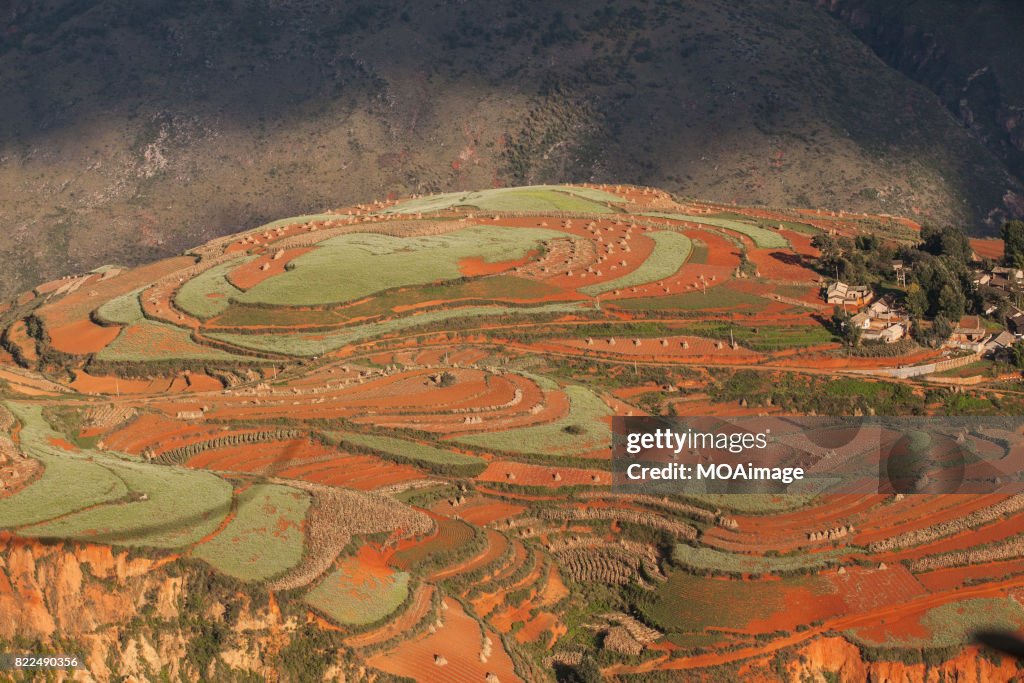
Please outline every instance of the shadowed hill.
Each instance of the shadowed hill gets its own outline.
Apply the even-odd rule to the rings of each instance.
[[[395,194],[547,182],[610,181],[657,185],[680,195],[751,204],[815,206],[914,215],[991,231],[1002,217],[1007,189],[1019,188],[1003,162],[961,128],[929,90],[886,66],[838,21],[803,0],[775,0],[636,3],[332,3],[309,0],[278,3],[56,0],[10,4],[0,45],[0,76],[6,87],[0,119],[0,203],[3,294],[48,278],[110,262],[139,263],[272,218]]]

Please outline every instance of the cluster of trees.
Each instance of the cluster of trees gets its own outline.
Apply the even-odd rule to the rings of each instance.
[[[884,243],[874,235],[861,235],[854,239],[818,234],[811,243],[822,252],[815,265],[820,273],[853,284],[881,285],[893,279],[892,261],[900,260],[909,268],[904,303],[912,320],[915,337],[920,341],[928,343],[948,337],[958,320],[967,313],[981,313],[993,307],[1001,318],[1011,305],[1004,291],[989,287],[974,288],[970,266],[972,251],[965,232],[957,227],[924,226],[919,244],[894,246]],[[1024,221],[1010,221],[1003,229],[1007,263],[1024,265]],[[838,310],[832,318],[835,329],[851,347],[859,343],[859,330],[844,324],[850,317]],[[931,325],[922,325],[921,320],[932,320]]]

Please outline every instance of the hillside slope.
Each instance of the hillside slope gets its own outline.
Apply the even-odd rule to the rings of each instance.
[[[906,0],[898,2],[875,0],[815,0],[817,4],[845,23],[889,65],[931,89],[960,123],[997,156],[1019,178],[1024,177],[1024,77],[1020,68],[1022,56],[1018,36],[1024,26],[1024,6],[1011,0],[991,2],[969,2]],[[1024,206],[1024,196],[1006,197],[1018,213]]]
[[[390,195],[497,185],[577,181],[655,184],[676,194],[717,200],[921,215],[939,221],[959,221],[977,231],[993,230],[1002,218],[1008,189],[1021,190],[1002,162],[958,124],[931,92],[888,67],[838,21],[803,0],[755,0],[738,5],[721,0],[643,4],[596,1],[569,3],[356,3],[345,6],[311,0],[256,5],[229,0],[213,3],[54,0],[10,4],[0,45],[0,77],[7,87],[0,119],[0,213],[4,295],[33,282],[111,262],[140,263],[278,216]]]

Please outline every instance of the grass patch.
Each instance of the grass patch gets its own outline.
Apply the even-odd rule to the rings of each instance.
[[[922,616],[920,622],[931,634],[930,638],[907,636],[895,637],[891,634],[883,641],[865,637],[862,629],[853,629],[843,632],[855,643],[870,647],[945,647],[961,645],[969,642],[975,633],[985,631],[1018,632],[1024,625],[1024,609],[1011,597],[999,598],[981,598],[951,602],[929,610]]]
[[[190,279],[179,288],[174,298],[175,304],[184,311],[200,319],[211,318],[225,310],[233,297],[239,296],[243,292],[228,281],[227,274],[239,266],[245,259],[233,259],[209,269]]]
[[[122,329],[116,338],[96,355],[97,359],[103,361],[130,361],[139,362],[177,360],[238,360],[238,357],[220,350],[196,344],[191,338],[189,331],[170,325],[146,320]]]
[[[140,288],[111,299],[96,309],[96,314],[100,320],[106,322],[127,325],[142,321],[144,317],[139,297],[144,288]]]
[[[22,421],[23,427],[20,433],[21,447],[26,455],[42,462],[46,469],[38,480],[13,495],[0,499],[0,527],[9,528],[40,522],[96,505],[125,498],[129,491],[123,480],[106,467],[90,459],[92,452],[72,453],[49,443],[49,438],[63,438],[43,421],[40,405],[6,403],[7,407]]]
[[[721,228],[745,235],[751,239],[757,248],[787,248],[792,245],[781,235],[774,231],[763,228],[751,223],[736,220],[703,216],[669,213],[653,212],[642,214],[647,216],[689,221],[705,225]]]
[[[348,432],[328,432],[327,436],[340,442],[354,444],[359,447],[368,448],[383,454],[440,472],[472,477],[484,470],[487,463],[480,458],[397,438],[379,435]]]
[[[675,563],[690,570],[743,574],[788,573],[810,569],[820,569],[829,565],[833,560],[844,555],[845,551],[837,549],[816,553],[803,552],[798,554],[786,556],[759,556],[730,553],[706,547],[697,548],[684,544],[677,544],[673,550],[672,558]]]
[[[672,310],[695,311],[742,308],[754,311],[767,307],[768,301],[761,297],[736,290],[724,285],[710,287],[706,293],[699,291],[668,295],[661,297],[647,297],[611,301],[607,304],[623,310],[641,311],[656,310]]]
[[[116,545],[173,548],[193,543],[214,530],[230,509],[231,485],[210,473],[155,465],[123,459],[108,453],[93,451],[70,452],[51,445],[49,439],[62,436],[45,424],[38,406],[7,404],[24,424],[21,434],[22,446],[27,454],[43,462],[45,469],[42,478],[13,496],[0,501],[0,517],[5,527],[19,527],[19,535],[48,538],[69,538]]]
[[[610,281],[578,288],[580,292],[593,296],[617,289],[622,289],[662,280],[671,276],[683,266],[690,254],[692,247],[692,241],[683,234],[669,231],[661,231],[648,234],[655,242],[654,249],[648,258],[635,270],[624,276]]]
[[[20,535],[48,538],[68,538],[115,545],[144,547],[177,548],[194,543],[215,530],[230,509],[232,489],[229,483],[207,472],[128,461],[109,456],[94,455],[96,461],[108,467],[112,473],[124,482],[128,492],[123,501],[113,501],[51,521],[19,529]]]
[[[436,212],[455,207],[472,207],[488,211],[559,211],[589,213],[610,213],[614,210],[599,202],[622,203],[622,199],[613,194],[588,188],[557,186],[526,186],[528,187],[501,188],[470,192],[453,192],[404,201],[382,213],[406,214]]]
[[[223,573],[245,581],[263,581],[279,575],[297,564],[301,559],[304,541],[303,524],[310,501],[308,494],[295,488],[276,484],[255,484],[237,496],[236,516],[218,535],[194,549],[193,555],[204,560]]]
[[[528,427],[457,437],[455,441],[487,449],[495,449],[500,451],[562,455],[576,454],[604,447],[611,447],[611,430],[605,419],[613,413],[596,394],[583,387],[572,385],[565,388],[570,402],[569,413],[561,419],[551,423],[534,427]]]
[[[285,272],[263,281],[236,298],[241,302],[277,305],[310,306],[351,301],[388,289],[460,278],[459,260],[478,256],[489,262],[522,258],[544,240],[564,236],[552,230],[474,226],[443,235],[403,238],[380,234],[364,233],[346,234],[323,241],[315,249],[292,260]]]
[[[347,563],[331,573],[315,588],[307,593],[304,599],[311,606],[321,611],[340,624],[357,626],[370,624],[379,621],[395,611],[408,598],[410,575],[405,571],[386,576],[376,576],[358,572],[358,564]]]

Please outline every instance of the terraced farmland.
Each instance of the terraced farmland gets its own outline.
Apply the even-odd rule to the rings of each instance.
[[[781,670],[805,680],[833,680],[809,663],[834,657],[879,680],[897,670],[909,680],[928,665],[959,681],[983,669],[992,681],[1010,669],[975,655],[969,643],[975,632],[1024,628],[1024,517],[1017,497],[878,494],[864,491],[737,494],[712,487],[640,495],[614,487],[609,459],[613,416],[761,416],[786,430],[794,413],[937,415],[965,408],[1024,415],[1024,395],[1010,370],[975,386],[891,377],[899,368],[943,361],[943,350],[926,345],[845,347],[820,298],[821,256],[807,234],[827,231],[849,249],[872,226],[893,250],[893,219],[680,201],[656,189],[614,185],[538,186],[393,199],[272,222],[198,246],[187,256],[125,271],[117,267],[47,284],[0,307],[0,641],[18,629],[53,644],[74,604],[96,611],[118,589],[145,605],[144,624],[174,624],[188,630],[187,657],[210,656],[202,674],[217,681],[335,666],[324,676],[383,680],[387,674],[420,680],[551,681],[594,660],[607,679],[634,680],[777,680]],[[34,586],[92,585],[51,620],[20,617]],[[964,438],[988,462],[1018,462],[1006,433]],[[127,611],[84,622],[83,643],[123,634]],[[58,568],[29,569],[28,556],[70,558]],[[264,634],[256,654],[235,648],[253,628]],[[200,615],[178,611],[218,595]],[[901,297],[901,285],[885,280],[882,289]],[[37,588],[41,605],[57,588]]]

